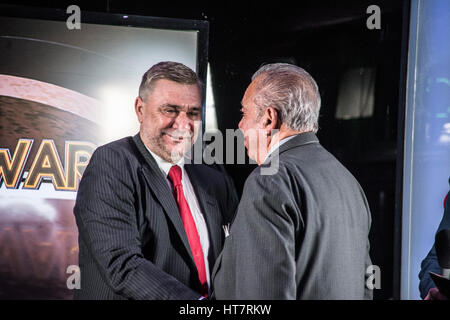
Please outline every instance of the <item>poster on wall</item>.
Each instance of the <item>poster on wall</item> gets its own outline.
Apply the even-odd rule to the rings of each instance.
[[[204,32],[204,26],[197,21],[86,13],[80,8],[80,28],[73,27],[73,16],[63,11],[32,11],[20,10],[21,14],[6,14],[4,9],[0,18],[0,288],[0,299],[71,299],[77,286],[78,258],[78,234],[73,211],[79,182],[93,152],[98,146],[123,137],[136,134],[140,129],[133,109],[142,75],[154,64],[160,61],[175,61],[183,63],[194,70],[206,70],[205,50],[200,50],[199,35]]]

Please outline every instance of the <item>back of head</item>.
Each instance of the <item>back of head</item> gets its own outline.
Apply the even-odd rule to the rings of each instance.
[[[145,101],[152,90],[157,80],[164,79],[176,82],[181,84],[185,84],[190,85],[197,84],[201,93],[202,84],[197,75],[193,70],[181,63],[169,61],[163,61],[165,62],[160,62],[154,65],[143,75],[141,83],[139,89],[139,96]]]
[[[256,91],[254,103],[259,107],[261,112],[268,107],[273,107],[278,111],[282,122],[291,130],[306,132],[309,131],[316,133],[318,129],[318,122],[321,100],[317,84],[313,78],[303,69],[294,65],[283,63],[275,63],[262,66],[252,77],[252,81],[256,81]]]

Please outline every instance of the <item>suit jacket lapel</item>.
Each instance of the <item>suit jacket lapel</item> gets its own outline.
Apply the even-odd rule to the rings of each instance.
[[[138,149],[145,159],[148,166],[142,166],[142,172],[148,184],[155,194],[157,199],[163,207],[165,212],[173,224],[190,256],[193,264],[194,263],[193,256],[190,247],[177,205],[166,179],[163,175],[158,165],[146,148],[141,139],[138,132],[133,138]]]
[[[202,181],[199,174],[196,170],[196,166],[192,164],[185,164],[185,169],[189,176],[203,214],[208,228],[210,239],[211,254],[208,254],[208,258],[210,269],[213,267],[215,260],[221,249],[223,231],[222,230],[222,216],[216,199],[207,188],[206,181]]]

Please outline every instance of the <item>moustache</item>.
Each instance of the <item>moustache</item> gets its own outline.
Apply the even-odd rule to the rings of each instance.
[[[161,135],[167,135],[174,139],[184,140],[185,139],[189,139],[193,137],[193,133],[192,133],[188,131],[181,131],[178,130],[174,131],[163,131],[162,130]]]

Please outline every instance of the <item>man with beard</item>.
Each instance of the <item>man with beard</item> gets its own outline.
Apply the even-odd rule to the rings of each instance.
[[[79,231],[79,262],[81,273],[81,287],[74,296],[79,299],[200,299],[210,294],[210,270],[222,248],[224,237],[221,226],[227,224],[237,205],[237,197],[233,184],[221,167],[185,163],[185,155],[195,141],[201,122],[201,84],[196,74],[183,64],[172,62],[162,62],[153,66],[144,74],[135,103],[135,109],[140,125],[140,131],[135,137],[127,137],[100,147],[93,154],[81,180],[74,212]]]
[[[242,118],[238,126],[243,133],[249,157],[256,160],[259,165],[250,175],[245,184],[241,200],[222,253],[213,271],[214,295],[217,299],[361,299],[372,297],[372,292],[365,287],[366,270],[371,263],[369,255],[369,232],[371,220],[368,204],[362,188],[348,170],[321,146],[316,136],[320,106],[320,96],[316,81],[304,70],[291,64],[268,64],[257,71],[245,93],[242,102]],[[263,171],[269,167],[278,167],[267,175]]]

